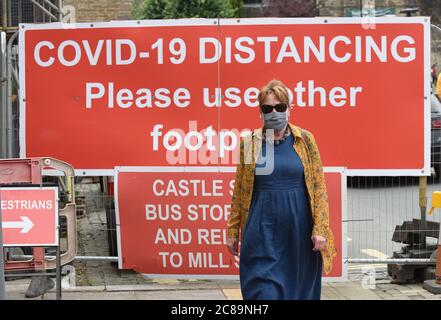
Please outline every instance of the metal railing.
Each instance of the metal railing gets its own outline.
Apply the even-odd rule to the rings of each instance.
[[[48,22],[61,21],[63,14],[62,7],[63,9],[63,0],[0,0],[0,14],[2,21],[1,25],[4,31],[15,31],[20,23],[44,23]]]

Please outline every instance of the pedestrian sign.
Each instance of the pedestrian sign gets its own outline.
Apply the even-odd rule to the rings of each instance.
[[[7,188],[0,188],[0,212],[2,220],[3,238],[4,246],[58,246],[58,188],[54,187],[9,187]]]

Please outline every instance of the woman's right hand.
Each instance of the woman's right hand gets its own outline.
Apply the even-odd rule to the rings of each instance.
[[[231,253],[232,254],[236,256],[238,255],[238,245],[239,241],[238,238],[232,237],[234,238],[228,238],[227,243],[228,248]]]

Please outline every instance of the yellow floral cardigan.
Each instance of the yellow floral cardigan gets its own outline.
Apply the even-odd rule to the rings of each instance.
[[[332,268],[332,260],[337,255],[332,232],[329,226],[329,213],[328,198],[322,165],[318,148],[312,133],[288,122],[288,124],[295,138],[295,142],[293,146],[300,158],[304,168],[305,180],[308,192],[309,203],[313,221],[313,226],[312,235],[320,235],[326,238],[326,244],[325,249],[321,251],[323,263],[323,268],[326,274],[330,273]],[[231,212],[227,224],[229,237],[243,238],[242,230],[247,219],[252,197],[254,178],[254,172],[262,144],[263,128],[259,128],[249,135],[241,139],[240,146],[240,161],[237,166],[235,181],[235,185],[232,198]]]

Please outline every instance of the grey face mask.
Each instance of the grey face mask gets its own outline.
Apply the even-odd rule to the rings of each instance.
[[[265,128],[269,129],[273,129],[274,131],[278,131],[282,130],[286,126],[288,121],[287,118],[287,113],[285,112],[277,112],[275,111],[267,114],[263,114],[263,116]]]

